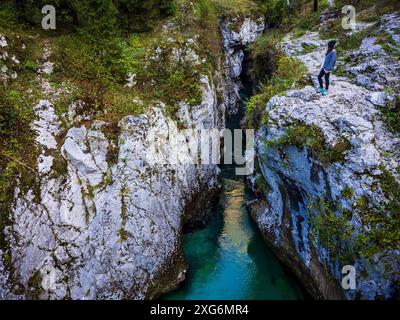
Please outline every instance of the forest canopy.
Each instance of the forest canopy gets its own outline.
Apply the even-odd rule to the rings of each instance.
[[[86,31],[92,35],[101,34],[101,36],[130,34],[149,31],[156,25],[159,20],[172,15],[176,12],[176,8],[180,2],[176,0],[2,0],[1,7],[7,6],[17,15],[19,22],[32,25],[40,25],[43,15],[41,11],[45,5],[50,5],[54,6],[57,12],[57,24],[63,26]],[[289,15],[291,10],[298,5],[298,0],[255,0],[254,2],[259,4],[263,11],[266,17],[267,23],[274,25],[280,24],[283,18]],[[199,4],[202,8],[207,6],[207,10],[212,10],[208,7],[220,2],[211,0],[199,0],[193,2]],[[237,4],[233,0],[232,5]]]
[[[125,32],[131,33],[136,32],[141,32],[150,30],[157,20],[172,14],[174,10],[174,0],[10,0],[6,3],[17,12],[18,18],[21,22],[32,24],[39,24],[44,15],[41,12],[42,7],[46,5],[51,5],[55,7],[57,11],[57,22],[64,25],[71,26],[84,29],[92,34],[100,33],[104,35]]]

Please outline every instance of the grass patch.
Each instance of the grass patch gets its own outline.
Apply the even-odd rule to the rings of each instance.
[[[383,32],[378,35],[376,39],[376,43],[382,46],[382,47],[386,52],[387,53],[398,60],[400,60],[400,49],[397,44],[394,40],[391,34],[385,33],[387,32]],[[395,32],[399,35],[400,32]]]
[[[209,0],[215,7],[219,15],[223,17],[235,17],[244,15],[252,17],[260,17],[262,14],[262,10],[258,4],[254,1],[250,0]]]
[[[397,216],[400,222],[400,186],[396,179],[384,166],[380,166],[382,173],[378,178],[380,182],[381,188],[385,195],[389,199],[389,203],[385,206],[387,210]]]
[[[118,229],[118,233],[120,240],[120,242],[124,242],[128,240],[129,234],[124,228],[120,228]]]
[[[357,247],[360,254],[368,258],[372,258],[376,253],[384,253],[391,250],[400,250],[400,185],[392,174],[385,168],[380,166],[382,173],[377,177],[380,183],[381,188],[388,200],[386,204],[379,204],[375,205],[371,204],[370,200],[365,196],[359,198],[354,205],[361,218],[364,225],[368,226],[368,228],[359,233],[356,238]]]
[[[26,294],[30,299],[35,300],[39,300],[42,293],[44,291],[42,287],[42,278],[41,274],[39,270],[38,270],[33,273],[33,275],[29,278],[28,283],[28,288]]]
[[[55,179],[64,176],[68,171],[68,164],[65,158],[58,152],[57,152],[54,157],[53,161],[51,178]]]
[[[300,53],[300,55],[305,54],[312,53],[310,52],[316,51],[314,50],[318,48],[318,46],[313,44],[309,45],[307,45],[303,43],[302,45],[303,49],[304,49],[302,53]]]
[[[391,101],[387,102],[385,106],[381,108],[380,109],[382,116],[382,118],[385,123],[390,130],[396,133],[400,133],[400,96],[398,95],[397,95],[394,101]]]
[[[342,190],[341,195],[344,199],[349,200],[352,198],[353,198],[354,194],[354,189],[348,186],[347,186]]]

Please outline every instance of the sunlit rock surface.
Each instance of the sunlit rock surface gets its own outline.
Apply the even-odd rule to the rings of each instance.
[[[187,142],[188,137],[178,128],[178,123],[167,116],[165,105],[156,104],[141,116],[127,116],[119,122],[117,136],[111,135],[109,123],[94,120],[83,112],[83,102],[75,101],[64,114],[58,116],[51,101],[43,99],[34,108],[36,119],[32,124],[40,151],[36,176],[38,187],[24,192],[17,187],[9,225],[4,229],[8,251],[0,251],[0,298],[23,299],[138,299],[153,298],[173,288],[184,279],[186,270],[182,249],[182,224],[204,220],[219,190],[219,170],[216,164],[194,166]],[[224,129],[226,113],[235,111],[238,98],[231,88],[237,79],[230,74],[236,71],[220,69],[216,77],[201,75],[202,101],[198,106],[189,106],[184,102],[180,103],[177,118],[185,127],[193,129]],[[246,19],[237,23],[239,33],[223,34],[224,41],[243,47],[255,39],[262,32],[263,24]],[[51,49],[47,43],[37,77],[44,93],[56,95],[44,75],[52,74]],[[185,49],[173,51],[171,59],[186,59],[197,64],[205,63],[193,48],[193,38]],[[127,75],[128,86],[135,86],[135,75]],[[0,37],[0,47],[8,47],[5,38]],[[217,98],[217,90],[223,89],[223,99]],[[241,58],[236,58],[235,68],[240,68]],[[227,59],[231,59],[232,51],[226,51]],[[157,56],[162,49],[158,48],[153,55]],[[3,263],[5,259],[9,265],[7,269]],[[9,76],[6,70],[2,75]]]

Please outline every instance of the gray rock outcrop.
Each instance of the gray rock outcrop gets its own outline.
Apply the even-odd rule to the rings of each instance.
[[[91,120],[90,116],[76,111],[83,105],[79,100],[71,104],[68,111],[59,118],[51,101],[43,100],[34,108],[37,118],[32,125],[41,154],[38,158],[35,189],[24,191],[17,187],[15,191],[15,201],[11,209],[10,224],[3,229],[7,245],[0,253],[0,298],[16,299],[151,299],[173,288],[184,279],[186,269],[182,249],[182,230],[183,224],[204,219],[219,189],[219,170],[217,165],[193,165],[186,137],[164,111],[165,106],[160,103],[139,116],[127,116],[119,122],[117,137],[113,136],[109,123]],[[240,72],[241,57],[231,50],[226,50],[226,60],[236,62],[228,65],[229,71],[221,70],[214,79],[209,75],[201,75],[202,101],[198,106],[189,106],[184,102],[180,103],[177,118],[189,128],[204,129],[222,129],[225,124],[225,115],[228,111],[234,113],[237,101],[232,91],[236,78],[232,76]],[[247,19],[238,24],[239,34],[223,32],[225,49],[249,44],[262,30],[261,25]],[[45,48],[43,64],[39,69],[39,80],[45,93],[50,87],[42,73],[51,74],[52,70],[50,48]],[[175,51],[171,59],[189,59],[203,64],[196,52],[191,49],[184,52]],[[222,88],[224,99],[218,99],[216,88]],[[0,36],[0,46],[7,47],[6,37]],[[134,75],[129,75],[128,86],[134,86]],[[69,128],[63,131],[66,122]],[[10,76],[4,71],[4,77]]]
[[[349,259],[335,257],[313,236],[310,211],[315,199],[323,199],[336,205],[336,215],[340,216],[344,212],[352,212],[347,221],[354,231],[353,237],[346,243],[354,247],[357,235],[370,228],[364,211],[383,207],[394,200],[384,187],[382,177],[384,173],[399,183],[400,151],[400,138],[398,133],[391,132],[384,122],[380,108],[392,101],[400,83],[400,63],[388,54],[370,38],[364,39],[360,48],[347,53],[348,62],[338,61],[347,72],[347,76],[332,76],[333,83],[328,96],[323,96],[316,93],[318,86],[316,79],[326,48],[326,41],[319,38],[318,33],[313,32],[296,39],[286,39],[282,46],[286,53],[304,62],[315,84],[299,90],[290,90],[283,96],[273,97],[266,107],[269,121],[257,134],[257,153],[259,160],[260,173],[268,185],[268,191],[248,203],[254,218],[265,237],[276,253],[296,274],[314,297],[335,299],[350,298],[374,299],[379,297],[390,298],[398,295],[400,250],[393,248],[374,254],[369,260],[358,254]],[[289,129],[299,124],[314,128],[323,134],[325,147],[331,150],[344,141],[349,145],[342,150],[342,159],[326,164],[322,163],[316,154],[309,148],[293,144],[271,147],[271,143],[284,136]],[[340,284],[343,276],[341,272],[343,265],[354,265],[357,273],[357,285],[355,290],[343,290]],[[393,24],[398,25],[398,15],[387,15],[382,18],[382,29],[389,25],[395,39]],[[304,55],[304,46],[308,44],[313,44],[315,49]],[[369,200],[362,210],[360,204],[365,198]],[[396,213],[379,212],[384,216]],[[253,186],[257,177],[251,179]],[[298,136],[298,140],[308,138]]]

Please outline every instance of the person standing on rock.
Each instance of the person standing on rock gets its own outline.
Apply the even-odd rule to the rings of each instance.
[[[325,60],[322,68],[320,73],[318,77],[319,85],[320,85],[319,92],[320,93],[324,95],[328,95],[329,86],[329,82],[330,74],[333,70],[335,66],[336,62],[336,58],[337,54],[335,48],[336,42],[337,41],[333,40],[328,42],[328,49],[325,56]],[[323,77],[325,77],[325,88],[324,90],[323,81]]]

